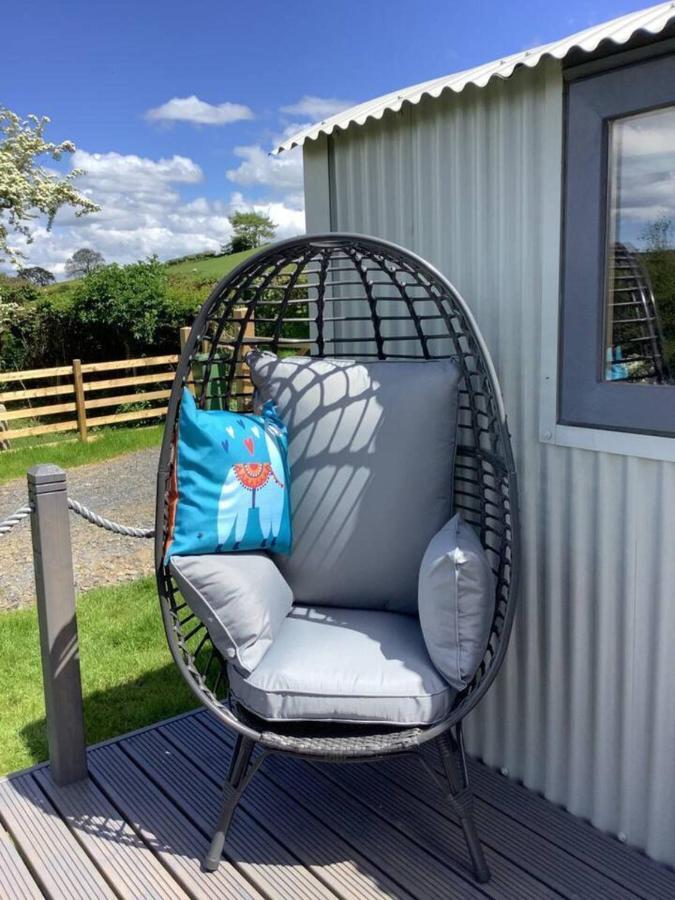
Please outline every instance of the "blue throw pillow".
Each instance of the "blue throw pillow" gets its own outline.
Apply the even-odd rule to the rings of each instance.
[[[287,454],[287,432],[271,401],[264,404],[261,416],[247,415],[226,411],[207,411],[198,409],[191,393],[184,388],[178,426],[176,466],[177,496],[173,534],[167,548],[166,560],[173,556],[234,551],[272,550],[276,553],[289,553],[292,541]]]

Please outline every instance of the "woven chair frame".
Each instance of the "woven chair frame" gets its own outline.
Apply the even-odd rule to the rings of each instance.
[[[170,397],[158,472],[155,559],[160,603],[169,646],[182,675],[201,702],[240,735],[274,750],[333,761],[366,759],[409,751],[457,726],[488,690],[503,661],[514,616],[517,591],[519,530],[516,474],[503,401],[491,358],[466,303],[443,275],[417,256],[389,242],[360,235],[332,233],[292,239],[265,249],[243,262],[215,287],[197,318],[183,350]],[[399,729],[370,726],[271,724],[255,718],[227,698],[226,664],[212,644],[206,628],[187,605],[163,560],[170,524],[171,497],[175,495],[174,450],[181,395],[187,385],[202,408],[250,410],[253,391],[244,357],[254,346],[282,354],[305,352],[314,357],[346,357],[361,360],[408,360],[453,359],[461,371],[458,437],[454,470],[454,507],[474,526],[488,554],[497,581],[489,647],[472,681],[457,697],[448,717],[433,726]]]

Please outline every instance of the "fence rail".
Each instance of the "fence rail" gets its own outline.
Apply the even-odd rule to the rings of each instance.
[[[0,386],[12,385],[10,389],[0,391],[0,418],[4,422],[2,441],[5,447],[13,439],[78,431],[80,440],[87,441],[89,428],[128,422],[163,418],[167,410],[166,404],[158,402],[168,400],[178,358],[174,354],[154,357],[91,363],[74,360],[71,365],[11,372],[0,372]],[[29,420],[42,420],[46,417],[49,421],[17,428],[13,423]],[[150,403],[147,408],[123,409],[137,403]],[[28,382],[50,381],[54,383],[25,386]],[[129,391],[147,384],[151,389]],[[91,415],[91,411],[104,410],[102,415]]]

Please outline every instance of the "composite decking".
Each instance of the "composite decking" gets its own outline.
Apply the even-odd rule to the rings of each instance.
[[[55,787],[46,765],[0,780],[0,897],[7,898],[211,898],[283,898],[287,900],[334,898],[508,898],[512,900],[546,900],[550,898],[674,900],[675,874],[488,768],[473,762],[470,768],[477,797],[476,814],[493,876],[490,884],[479,886],[472,882],[462,836],[439,791],[417,760],[404,758],[378,764],[334,766],[311,764],[279,757],[268,759],[243,796],[219,872],[207,875],[199,868],[220,806],[220,792],[232,746],[232,736],[202,710],[89,749],[89,780],[64,788]]]

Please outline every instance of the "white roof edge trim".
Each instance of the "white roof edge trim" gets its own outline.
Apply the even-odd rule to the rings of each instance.
[[[369,119],[381,119],[386,111],[399,111],[405,102],[416,104],[425,96],[437,98],[447,89],[459,93],[469,84],[484,88],[492,78],[508,79],[519,66],[535,67],[546,57],[561,60],[574,49],[592,53],[603,41],[610,41],[618,45],[625,44],[640,31],[658,35],[675,17],[675,2],[665,2],[589,28],[562,39],[508,56],[479,66],[395,91],[347,109],[323,121],[305,128],[278,145],[272,153],[277,154],[316,139],[322,134],[330,135],[336,129],[345,129],[353,125],[362,125]]]

